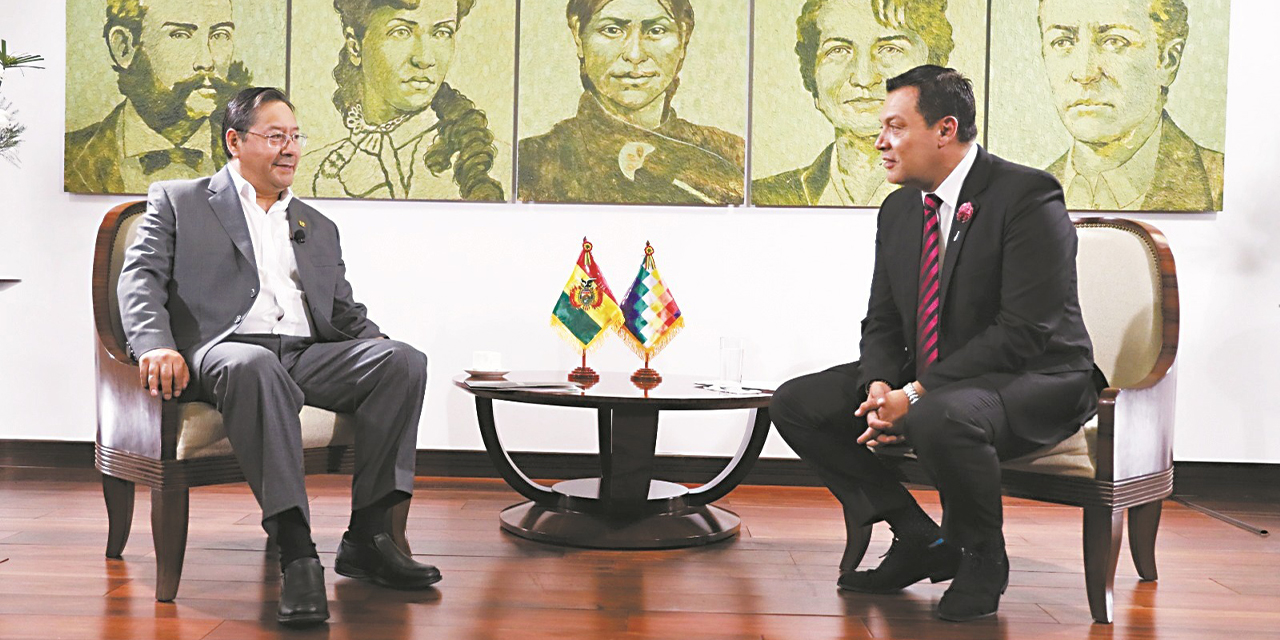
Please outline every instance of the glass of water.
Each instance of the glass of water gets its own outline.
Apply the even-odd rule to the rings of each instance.
[[[721,366],[720,375],[721,383],[727,388],[741,388],[743,376],[743,368],[744,350],[742,338],[722,337],[720,341],[720,362]]]

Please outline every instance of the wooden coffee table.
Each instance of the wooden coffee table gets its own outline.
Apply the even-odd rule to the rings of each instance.
[[[619,549],[655,549],[701,545],[727,539],[739,532],[740,520],[736,514],[711,504],[726,495],[743,480],[759,456],[771,426],[767,408],[772,393],[729,394],[695,387],[693,376],[666,376],[658,387],[645,391],[630,382],[630,374],[604,372],[597,384],[579,391],[498,390],[469,388],[466,374],[454,378],[455,385],[475,396],[478,421],[488,455],[503,479],[528,500],[505,509],[500,516],[502,528],[515,535],[537,541],[580,547]],[[601,477],[573,479],[546,486],[529,479],[514,463],[498,437],[493,408],[493,400],[597,410]],[[679,484],[654,479],[652,475],[660,411],[749,409],[746,430],[740,447],[725,469],[707,484],[691,489]],[[566,372],[513,372],[504,379],[515,381],[564,381]]]

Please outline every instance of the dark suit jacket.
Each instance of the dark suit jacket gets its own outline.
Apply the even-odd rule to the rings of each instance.
[[[1219,152],[1200,146],[1175,124],[1165,111],[1162,115],[1162,132],[1157,153],[1156,169],[1151,185],[1143,199],[1142,210],[1151,211],[1220,211],[1223,207],[1224,154]],[[1045,169],[1061,181],[1065,175],[1068,154],[1064,154]]]
[[[520,140],[518,154],[518,194],[521,201],[637,204],[710,204],[679,186],[679,181],[717,204],[742,204],[744,200],[744,180],[745,144],[742,138],[713,127],[694,124],[676,116],[674,110],[669,110],[663,123],[656,130],[647,130],[627,123],[606,113],[588,91],[580,99],[577,115],[557,123],[548,133]],[[649,144],[653,149],[642,165],[629,177],[620,167],[619,155],[627,144]]]
[[[753,181],[751,194],[752,204],[759,206],[810,206],[817,205],[830,180],[830,173],[834,142],[822,151],[811,165],[795,169]]]
[[[233,332],[250,309],[260,288],[251,240],[241,204],[227,167],[210,178],[153,183],[135,242],[127,250],[117,289],[123,325],[132,353],[139,355],[159,347],[179,350],[195,375],[206,350]],[[293,246],[315,340],[332,341],[383,336],[377,325],[367,318],[365,306],[355,302],[345,272],[336,225],[313,208],[294,197],[287,212],[290,229],[305,228],[305,242]]]
[[[121,116],[126,102],[122,102],[103,120],[76,131],[66,133],[64,139],[64,190],[73,193],[125,193],[125,188],[118,164],[121,142],[116,138]]]
[[[123,141],[117,136],[127,101],[122,101],[103,120],[75,131],[66,133],[64,137],[64,190],[71,193],[101,193],[112,194],[141,193],[142,189],[126,185],[120,168]],[[208,148],[198,143],[193,147],[209,153],[214,167],[224,166],[226,161],[218,140],[220,132],[216,127],[209,130],[213,138]],[[193,139],[190,143],[201,142]]]
[[[962,187],[959,202],[972,204],[975,213],[967,223],[953,220],[941,274],[940,358],[919,380],[928,391],[983,376],[999,388],[1011,429],[1021,437],[1037,442],[1050,442],[1070,434],[1096,409],[1096,389],[1079,385],[1080,376],[1055,376],[1062,373],[1093,371],[1092,346],[1082,318],[1077,295],[1076,264],[1077,237],[1058,182],[1046,172],[1007,162],[979,148],[975,162]],[[867,316],[861,330],[861,385],[881,378],[896,387],[915,379],[916,307],[923,226],[922,193],[906,187],[891,194],[881,206],[878,219],[875,265]]]

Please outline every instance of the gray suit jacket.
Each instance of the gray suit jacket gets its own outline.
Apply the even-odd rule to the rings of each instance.
[[[117,289],[123,325],[131,353],[136,357],[155,348],[174,348],[184,356],[194,376],[206,351],[233,332],[249,310],[260,288],[253,248],[243,210],[227,167],[210,178],[153,183],[149,190],[147,207],[134,244],[127,250]],[[367,318],[365,306],[355,302],[345,272],[336,225],[313,208],[294,197],[287,212],[290,229],[305,229],[305,243],[292,243],[315,340],[336,341],[383,336],[377,325]]]

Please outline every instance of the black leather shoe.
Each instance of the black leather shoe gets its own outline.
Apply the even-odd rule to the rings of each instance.
[[[352,543],[345,534],[337,553],[335,572],[347,577],[370,581],[385,587],[403,590],[423,589],[441,581],[441,575],[437,567],[416,562],[399,548],[388,534],[381,533],[374,536],[370,543]]]
[[[938,606],[938,617],[945,621],[964,622],[991,616],[996,613],[1000,597],[1006,590],[1009,578],[1009,563],[1003,544],[993,545],[984,548],[964,549],[958,570],[951,585],[943,595]]]
[[[322,564],[315,558],[305,557],[292,561],[283,571],[277,620],[282,624],[292,626],[314,625],[325,622],[329,616]]]
[[[909,540],[896,537],[878,568],[866,571],[855,571],[842,573],[836,584],[841,589],[865,593],[892,593],[927,578],[934,582],[949,580],[955,576],[960,562],[960,550],[947,542],[925,541],[921,539]]]

